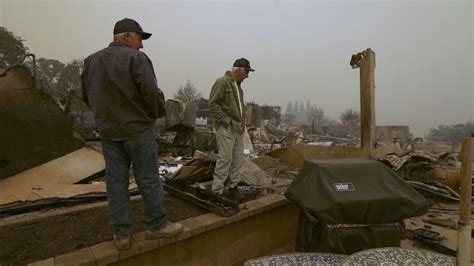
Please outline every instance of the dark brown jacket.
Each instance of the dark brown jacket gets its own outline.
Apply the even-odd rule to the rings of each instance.
[[[239,109],[237,91],[234,87],[234,79],[231,72],[227,71],[224,76],[216,80],[211,90],[209,98],[209,108],[213,116],[214,126],[216,130],[221,126],[228,128],[229,126],[235,131],[243,131],[245,124],[245,110],[246,110],[243,99],[243,91],[238,83],[237,83],[242,109],[242,117]]]
[[[108,47],[91,55],[84,60],[84,69],[81,76],[83,95],[83,99],[93,112],[96,125],[99,129],[102,138],[113,140],[125,140],[153,126],[156,119],[165,115],[164,106],[164,94],[158,87],[152,63],[145,53],[127,46],[119,42],[112,42]]]

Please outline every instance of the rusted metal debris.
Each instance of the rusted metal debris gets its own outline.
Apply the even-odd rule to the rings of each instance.
[[[423,222],[427,223],[444,227],[451,229],[457,229],[457,223],[454,221],[450,219],[439,219],[433,218],[431,219],[424,219]]]
[[[427,197],[433,197],[454,201],[459,201],[460,199],[459,193],[458,193],[449,187],[438,182],[429,182],[405,181],[416,190]]]
[[[191,186],[184,181],[180,180],[169,179],[165,179],[163,186],[166,191],[174,195],[192,203],[200,207],[210,211],[218,215],[227,217],[236,214],[240,211],[239,206],[235,203],[215,194],[210,191],[205,189],[195,188]]]
[[[189,162],[185,164],[174,174],[172,179],[176,180],[180,180],[184,181],[188,183],[203,182],[212,180],[215,167],[216,161],[215,159],[207,158],[196,158],[198,159],[193,159],[189,161]]]
[[[177,171],[171,176],[171,179],[184,181],[190,184],[201,182],[212,181],[217,158],[214,154],[209,155],[204,153],[203,157],[197,158],[195,153],[194,159],[192,159],[186,163]],[[241,176],[241,183],[251,186],[257,186],[263,188],[271,189],[272,186],[271,179],[263,170],[248,158],[244,157],[244,161]]]
[[[433,250],[446,255],[452,256],[456,256],[457,254],[456,250],[448,247],[440,243],[440,241],[445,238],[439,233],[431,230],[421,228],[414,230],[407,229],[406,236],[417,244],[427,249]]]
[[[380,160],[388,165],[402,177],[406,180],[423,182],[428,181],[435,181],[450,187],[451,189],[456,190],[459,188],[460,180],[460,165],[456,153],[450,152],[439,155],[419,152],[407,152],[403,155],[393,154],[389,154],[378,160]]]

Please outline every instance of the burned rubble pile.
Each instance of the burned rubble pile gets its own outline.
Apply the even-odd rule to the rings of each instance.
[[[217,157],[217,146],[210,113],[206,108],[205,98],[195,102],[185,103],[175,100],[166,101],[167,116],[156,122],[156,139],[159,157],[159,174],[165,191],[199,209],[209,211],[221,216],[230,216],[240,212],[241,204],[273,193],[283,195],[301,172],[305,162],[315,160],[346,159],[366,159],[366,155],[361,148],[361,138],[346,128],[334,128],[311,125],[292,127],[280,121],[280,107],[262,106],[249,103],[244,136],[244,164],[237,193],[225,192],[221,197],[212,193],[211,188]],[[46,121],[39,124],[48,132],[56,132],[55,141],[50,138],[28,138],[34,140],[27,148],[24,144],[20,155],[15,143],[2,142],[11,152],[12,157],[0,162],[9,166],[0,168],[0,217],[6,217],[55,208],[106,200],[105,179],[105,163],[101,155],[97,132],[90,123],[82,122],[79,132],[72,127],[60,110],[47,95],[41,95],[32,86],[31,82],[26,82],[27,89],[21,91],[38,109],[33,113],[20,113],[19,117],[12,117],[11,123],[22,123],[26,116],[54,115],[55,124]],[[404,219],[407,239],[402,245],[420,247],[452,256],[456,254],[456,216],[459,212],[461,167],[459,149],[427,142],[420,138],[380,138],[376,145],[374,159],[392,169],[391,175],[398,177],[429,201],[429,212],[421,216]],[[138,189],[131,170],[129,190],[131,195],[138,195]],[[20,81],[29,80],[28,72],[21,68],[14,70]],[[0,96],[6,98],[11,97],[12,91],[2,87],[0,81]],[[23,124],[25,139],[38,133]],[[26,159],[24,164],[16,163],[22,155]]]
[[[445,151],[436,147],[437,143],[425,143],[423,139],[390,139],[380,140],[377,144],[376,159],[389,167],[409,185],[430,201],[430,210],[428,214],[418,217],[405,219],[407,235],[402,245],[420,247],[451,256],[456,255],[456,248],[453,240],[456,230],[455,216],[458,212],[456,207],[460,200],[459,191],[460,170],[461,166],[458,150]],[[252,180],[242,180],[241,189],[244,185],[262,187],[266,193],[283,193],[298,174],[305,160],[317,159],[362,158],[360,151],[360,139],[355,136],[344,136],[324,135],[309,131],[304,128],[281,127],[275,118],[264,121],[261,127],[247,125],[248,140],[245,147],[246,160],[256,165],[259,170],[252,173],[263,172],[261,176]],[[207,145],[213,141],[210,127],[195,127],[196,131],[209,134],[207,139],[197,146],[191,139],[188,143],[194,152],[194,156],[181,166],[181,172],[170,176],[175,179],[188,181],[193,187],[208,190],[212,179],[213,165],[215,161],[215,146]],[[177,155],[175,149],[163,154],[171,157]],[[175,143],[173,138],[168,137],[167,142]],[[176,163],[170,163],[168,167],[174,167]],[[267,185],[255,184],[264,181]]]
[[[299,171],[305,159],[316,159],[358,158],[362,156],[359,136],[343,133],[338,135],[336,130],[314,126],[291,127],[280,122],[280,114],[273,108],[261,107],[252,103],[245,138],[245,150],[246,160],[240,188],[244,195],[246,190],[252,197],[243,196],[239,199],[234,198],[238,203],[269,193],[283,193]],[[217,148],[212,126],[212,119],[199,101],[186,104],[175,100],[166,101],[167,117],[157,122],[158,133],[156,139],[158,144],[160,157],[160,176],[165,180],[179,179],[195,188],[209,190],[216,159]],[[385,139],[377,143],[377,159],[390,167],[414,188],[429,198],[452,200],[458,199],[459,177],[460,164],[457,152],[438,152],[432,147],[425,147],[422,138],[413,139]],[[91,181],[88,177],[89,183],[97,185],[104,182]],[[92,128],[83,131],[93,131]]]

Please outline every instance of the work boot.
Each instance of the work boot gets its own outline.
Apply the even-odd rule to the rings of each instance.
[[[182,224],[178,223],[172,223],[168,222],[168,224],[164,227],[159,229],[153,230],[147,230],[146,235],[147,236],[145,236],[147,240],[152,240],[164,237],[171,237],[176,235],[182,232],[183,228]]]
[[[229,188],[224,190],[230,195],[234,197],[238,196],[239,195],[240,195],[239,189],[236,187],[232,187],[234,188]]]
[[[234,202],[239,203],[241,202],[243,198],[239,191],[238,187],[232,187],[234,188],[229,188],[224,190],[224,197]]]
[[[218,196],[222,196],[224,192],[224,189],[222,188],[219,190],[215,190],[211,188],[211,192],[216,195]]]
[[[118,239],[114,234],[114,243],[117,249],[120,251],[126,250],[130,248],[130,237]]]

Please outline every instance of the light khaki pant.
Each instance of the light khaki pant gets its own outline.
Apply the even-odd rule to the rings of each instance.
[[[216,132],[216,139],[218,147],[218,158],[216,164],[212,186],[212,191],[219,194],[223,192],[224,189],[235,187],[240,181],[240,175],[243,162],[243,134],[240,132],[235,132],[230,127],[225,129],[222,125]]]

